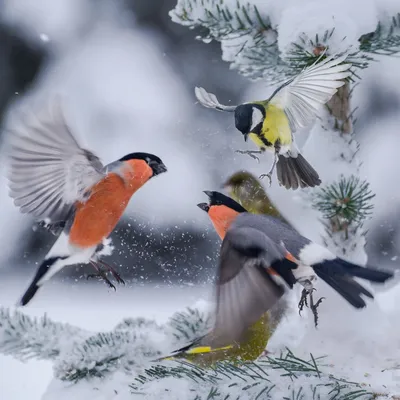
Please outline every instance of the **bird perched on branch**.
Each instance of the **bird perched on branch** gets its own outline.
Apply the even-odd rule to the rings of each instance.
[[[266,100],[249,102],[236,106],[228,106],[220,104],[215,95],[199,87],[195,87],[195,95],[203,106],[221,111],[233,112],[235,117],[235,126],[243,135],[246,142],[249,136],[260,150],[254,151],[237,151],[240,153],[247,154],[256,159],[259,158],[254,154],[261,154],[267,150],[273,152],[274,160],[269,172],[260,176],[269,178],[270,183],[276,165],[278,182],[287,189],[294,189],[318,186],[321,182],[318,174],[300,153],[293,135],[298,129],[306,127],[316,119],[323,105],[327,103],[350,75],[351,63],[343,64],[347,56],[321,58],[325,56],[324,53],[315,63],[303,70],[300,74],[284,83]]]
[[[160,158],[152,154],[138,152],[129,154],[116,161],[104,166],[98,157],[89,151],[80,147],[64,117],[63,107],[64,102],[60,95],[54,95],[44,102],[37,102],[20,110],[8,128],[8,143],[9,167],[8,174],[10,195],[21,212],[29,214],[40,220],[45,220],[49,227],[55,226],[59,236],[37,271],[32,282],[20,301],[20,305],[27,305],[39,288],[55,274],[66,266],[81,263],[90,263],[104,280],[115,289],[114,285],[109,281],[102,267],[111,272],[118,282],[124,282],[113,268],[99,259],[105,241],[114,229],[133,194],[149,180],[167,170]]]
[[[230,176],[223,184],[223,188],[227,190],[232,198],[241,205],[249,212],[255,214],[264,214],[279,218],[286,222],[278,210],[272,202],[263,187],[260,181],[252,174],[246,171],[238,171]]]

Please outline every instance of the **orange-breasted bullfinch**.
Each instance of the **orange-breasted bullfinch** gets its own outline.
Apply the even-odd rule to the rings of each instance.
[[[227,197],[213,192],[206,192],[210,197],[210,204],[205,203],[197,204],[200,208],[208,212],[221,239],[223,238],[217,271],[216,290],[216,304],[213,327],[210,332],[167,356],[157,360],[179,358],[183,358],[203,367],[213,365],[216,361],[227,360],[234,363],[238,361],[254,361],[265,351],[268,341],[276,326],[277,318],[270,312],[281,298],[285,291],[284,286],[273,279],[267,269],[276,266],[276,270],[296,268],[296,264],[286,258],[286,250],[265,236],[257,236],[251,248],[245,247],[249,237],[245,230],[232,231],[229,227],[239,213],[246,211],[239,204]],[[282,311],[276,309],[275,313]]]
[[[42,285],[65,266],[81,263],[90,263],[109,285],[115,288],[107,278],[101,266],[109,270],[119,282],[123,282],[114,269],[98,259],[99,252],[121,217],[133,194],[152,178],[167,170],[160,158],[152,154],[138,152],[129,154],[104,167],[99,158],[91,152],[80,147],[64,117],[63,107],[64,99],[59,95],[51,95],[46,102],[35,102],[20,109],[8,126],[9,164],[8,174],[10,195],[21,212],[29,214],[40,220],[45,220],[48,225],[54,224],[62,227],[61,233],[37,271],[32,282],[20,301],[20,305],[26,305]]]
[[[233,246],[234,250],[230,251],[232,266],[230,273],[223,272],[232,279],[239,274],[240,270],[237,261],[243,257],[248,260],[243,265],[256,265],[259,270],[259,260],[271,246],[271,242],[276,246],[281,246],[285,251],[285,256],[291,263],[276,263],[272,265],[261,263],[266,270],[280,275],[291,289],[297,281],[304,287],[303,294],[299,307],[303,306],[309,294],[311,303],[310,307],[313,311],[316,323],[316,308],[319,303],[315,304],[312,299],[313,283],[318,277],[322,279],[352,305],[356,308],[364,308],[366,304],[362,295],[373,299],[373,295],[353,278],[359,278],[378,283],[383,283],[392,277],[394,273],[369,267],[363,267],[353,264],[338,257],[324,247],[313,242],[299,234],[296,230],[279,219],[271,216],[251,214],[232,199],[218,192],[206,191],[210,203],[202,203],[197,206],[208,213],[220,237],[229,233],[236,238],[242,239]],[[242,279],[241,284],[232,287],[231,299],[234,303],[231,306],[234,310],[236,306],[235,299],[241,299],[243,295],[242,289],[246,295],[247,290],[255,290],[252,281],[247,282]],[[268,244],[268,248],[262,249],[258,246],[264,241]]]

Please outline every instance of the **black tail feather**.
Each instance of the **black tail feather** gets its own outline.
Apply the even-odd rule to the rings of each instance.
[[[305,159],[300,153],[297,157],[287,157],[280,155],[276,166],[278,179],[281,185],[282,185],[287,189],[294,189],[308,187],[314,187],[320,185],[321,181],[318,174],[315,170]]]
[[[383,283],[387,280],[394,276],[392,272],[379,270],[371,267],[362,267],[351,263],[337,257],[338,262],[344,269],[348,274],[353,276],[367,280],[372,282]]]
[[[36,285],[40,280],[46,273],[49,269],[59,258],[60,257],[53,257],[51,258],[45,259],[39,267],[34,278],[32,282],[24,294],[19,302],[21,306],[24,306],[28,304],[34,296],[38,290],[40,286]]]
[[[373,299],[373,295],[359,283],[352,278],[354,277],[361,278],[373,282],[383,283],[387,280],[393,277],[393,273],[379,270],[367,267],[361,267],[338,258],[331,260],[327,260],[322,263],[317,264],[313,266],[315,273],[342,296],[351,304],[357,308],[362,308],[367,305],[361,295],[364,295]]]

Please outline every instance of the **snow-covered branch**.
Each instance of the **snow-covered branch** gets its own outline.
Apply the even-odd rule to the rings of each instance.
[[[210,326],[210,314],[202,309],[187,309],[172,316],[165,325],[158,325],[155,321],[142,318],[126,319],[116,326],[113,331],[94,335],[66,324],[53,322],[47,318],[33,318],[18,312],[11,313],[5,309],[0,310],[0,351],[18,358],[35,357],[41,359],[49,359],[54,361],[55,376],[61,381],[84,382],[91,386],[91,380],[101,377],[106,385],[108,381],[105,377],[111,377],[116,372],[122,372],[126,378],[131,376],[130,393],[144,395],[151,399],[159,399],[162,394],[167,392],[171,398],[181,398],[189,396],[198,399],[225,399],[231,395],[235,399],[240,392],[248,398],[327,398],[336,394],[337,398],[370,399],[372,394],[359,385],[334,376],[322,358],[316,358],[311,355],[309,360],[298,358],[289,350],[277,357],[264,357],[253,363],[234,363],[221,362],[209,369],[204,369],[184,361],[173,361],[155,362],[156,358],[206,332]],[[64,389],[68,393],[69,386]]]
[[[45,316],[38,318],[30,317],[18,311],[12,312],[8,309],[0,306],[0,352],[4,354],[12,356],[23,361],[32,358],[47,360],[53,360],[58,358],[66,345],[73,346],[87,338],[91,334],[79,328],[66,324],[54,322],[49,319]]]
[[[400,52],[400,7],[390,15],[378,13],[371,3],[363,4],[363,19],[359,14],[360,4],[351,5],[342,1],[311,2],[291,5],[282,9],[279,2],[262,2],[255,0],[178,0],[176,7],[169,13],[173,21],[190,28],[200,30],[198,38],[207,42],[214,40],[221,42],[222,58],[243,75],[253,78],[262,78],[276,83],[296,74],[306,66],[314,62],[324,48],[328,47],[331,54],[347,52],[351,54],[351,61],[355,67],[365,68],[372,59],[372,54],[394,54]]]

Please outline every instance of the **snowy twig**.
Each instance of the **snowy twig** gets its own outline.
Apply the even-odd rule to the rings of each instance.
[[[90,333],[79,328],[66,324],[54,322],[44,316],[40,318],[34,318],[17,311],[11,312],[8,308],[0,307],[0,352],[14,357],[23,361],[33,358],[48,360],[54,360],[59,356],[65,345],[72,346],[76,343],[80,342],[90,335]]]
[[[200,29],[200,33],[197,38],[207,42],[214,40],[220,41],[223,53],[222,58],[229,63],[242,74],[251,78],[260,78],[277,83],[294,76],[302,69],[315,61],[323,50],[327,48],[329,53],[331,43],[334,42],[333,51],[337,52],[338,42],[343,41],[342,50],[349,53],[348,61],[356,68],[366,68],[373,59],[374,54],[394,55],[400,51],[400,15],[398,14],[385,21],[380,21],[374,31],[363,34],[352,43],[346,37],[346,33],[330,28],[324,31],[316,30],[313,35],[300,31],[292,37],[285,49],[279,47],[278,39],[281,29],[281,21],[275,17],[281,13],[273,13],[275,20],[268,14],[274,10],[267,1],[264,7],[259,1],[255,5],[252,0],[178,0],[176,6],[170,13],[172,20],[191,29]],[[302,23],[309,30],[307,17]],[[344,18],[346,18],[346,10],[343,10]],[[312,27],[315,21],[315,17],[311,22]],[[315,29],[320,29],[321,22]]]
[[[337,378],[324,371],[319,359],[310,355],[310,360],[304,360],[297,357],[288,349],[286,354],[276,358],[270,357],[254,362],[240,363],[235,365],[225,362],[219,362],[209,369],[204,369],[186,362],[174,362],[177,366],[156,365],[145,370],[140,376],[136,377],[131,386],[132,392],[143,394],[150,398],[156,399],[159,394],[154,388],[154,382],[169,378],[188,381],[190,385],[189,391],[193,393],[194,398],[199,400],[212,399],[244,398],[259,399],[329,399],[370,399],[373,395],[356,383]],[[176,384],[174,388],[165,389],[172,397],[179,390]],[[307,379],[307,384],[303,378]]]

